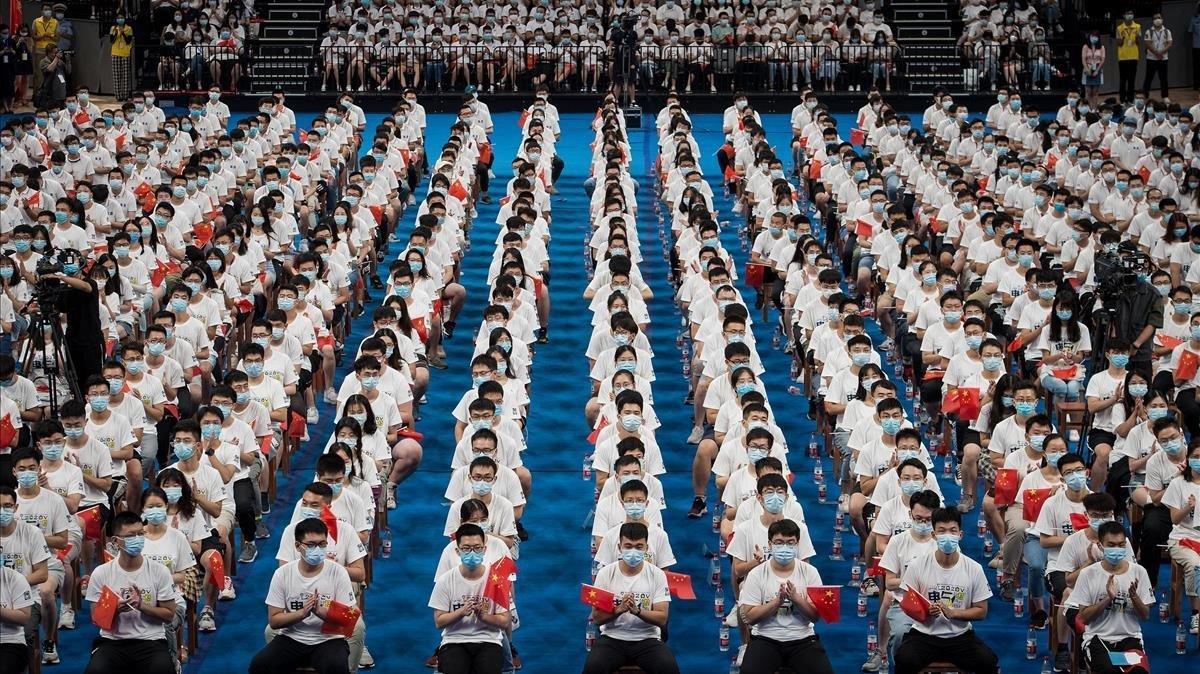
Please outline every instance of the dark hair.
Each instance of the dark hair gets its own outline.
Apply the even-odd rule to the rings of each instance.
[[[142,523],[142,519],[140,515],[131,511],[122,511],[114,516],[112,520],[110,529],[113,534],[118,536],[125,527]]]
[[[910,509],[918,505],[924,506],[935,513],[941,506],[941,499],[935,490],[923,490],[913,494],[910,498]]]
[[[942,507],[935,510],[932,515],[931,522],[934,526],[940,523],[953,523],[957,525],[961,528],[962,520],[961,515],[956,508],[946,508]]]
[[[795,522],[789,519],[782,519],[771,524],[768,530],[768,541],[778,535],[790,538],[800,538],[800,528]]]
[[[328,528],[324,521],[317,518],[309,518],[300,521],[295,524],[295,532],[294,539],[296,543],[300,543],[307,534],[318,534],[328,536],[329,532]]]
[[[645,523],[639,522],[627,522],[621,525],[619,532],[619,540],[624,539],[628,539],[633,541],[644,540],[648,540],[648,529]]]

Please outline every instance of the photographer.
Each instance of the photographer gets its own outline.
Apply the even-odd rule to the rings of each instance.
[[[42,85],[38,93],[35,103],[39,108],[55,108],[61,106],[66,97],[70,70],[70,61],[62,55],[56,45],[51,44],[47,47],[45,55],[39,63],[39,70],[42,75]]]
[[[53,298],[56,303],[55,309],[66,319],[65,346],[74,369],[79,390],[91,375],[100,375],[103,360],[104,342],[99,313],[99,293],[96,283],[82,270],[82,257],[77,251],[68,249],[60,252],[55,262],[45,261],[47,271],[39,274],[37,296],[46,302]],[[42,308],[31,302],[38,311]]]
[[[622,18],[619,22],[615,22],[609,35],[609,42],[615,57],[613,65],[613,79],[615,93],[619,94],[624,90],[627,94],[630,105],[636,105],[636,91],[638,71],[638,55],[637,34],[632,17],[627,16]]]
[[[1130,370],[1151,370],[1153,339],[1156,329],[1162,328],[1164,316],[1164,299],[1148,281],[1150,270],[1149,259],[1142,253],[1123,249],[1114,256],[1108,255],[1098,260],[1096,276],[1097,281],[1096,304],[1093,317],[1096,322],[1094,333],[1098,335],[1103,327],[1105,337],[1120,339],[1131,346]]]

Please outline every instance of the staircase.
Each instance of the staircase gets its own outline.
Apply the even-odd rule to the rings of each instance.
[[[319,43],[324,9],[326,4],[323,0],[271,0],[261,11],[264,21],[254,44],[251,65],[249,69],[251,93],[266,94],[278,87],[292,92],[305,92],[308,86]]]
[[[957,12],[957,4],[943,0],[893,0],[887,8],[888,22],[902,50],[909,90],[913,92],[926,92],[940,85],[954,91],[964,90],[962,63],[956,41],[958,32],[961,28]]]

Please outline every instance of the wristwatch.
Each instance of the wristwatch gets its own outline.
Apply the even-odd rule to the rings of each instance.
[[[210,449],[205,450],[205,454],[210,457],[215,455],[215,450],[211,448],[208,448]]]

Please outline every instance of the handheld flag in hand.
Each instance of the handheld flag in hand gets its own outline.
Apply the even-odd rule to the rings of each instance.
[[[615,595],[613,593],[591,585],[585,584],[581,584],[581,588],[580,601],[593,607],[606,612],[611,613],[615,611],[616,605]]]
[[[336,544],[338,540],[338,522],[336,517],[332,512],[328,505],[322,507],[319,517],[322,522],[326,525],[330,539]]]
[[[827,623],[837,623],[840,619],[840,586],[821,585],[823,586],[811,586],[806,588],[808,597],[816,609],[821,620]]]
[[[900,607],[904,612],[907,615],[917,622],[924,623],[928,621],[929,617],[930,602],[922,593],[909,586],[900,602]]]
[[[111,589],[107,586],[103,586],[99,599],[93,606],[91,614],[92,623],[104,630],[111,630],[114,624],[117,611],[120,603],[118,595]]]
[[[328,608],[325,619],[322,625],[321,632],[327,634],[339,634],[347,638],[351,637],[362,612],[357,606],[351,606],[333,600]]]
[[[224,562],[222,554],[218,551],[214,551],[213,555],[210,558],[210,565],[209,567],[210,573],[209,577],[211,584],[219,590],[224,588],[226,579]]]
[[[510,607],[512,598],[512,577],[516,570],[516,565],[510,557],[505,556],[490,566],[484,588],[482,596],[489,599],[497,606]]]
[[[1074,531],[1081,531],[1087,529],[1089,526],[1089,517],[1084,513],[1070,513],[1069,518],[1070,523]]]
[[[996,507],[1004,507],[1015,503],[1015,499],[1018,491],[1020,478],[1017,469],[1013,468],[1002,468],[997,471],[994,486],[994,498]]]
[[[1036,522],[1045,501],[1050,495],[1051,488],[1043,488],[1041,489],[1026,489],[1023,495],[1023,503],[1022,516],[1025,521],[1032,522]]]

